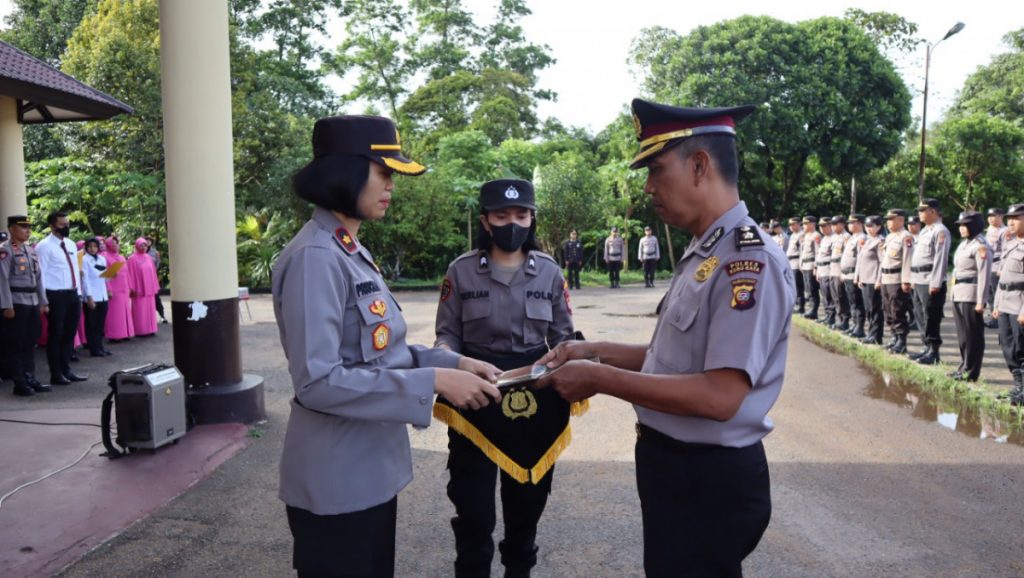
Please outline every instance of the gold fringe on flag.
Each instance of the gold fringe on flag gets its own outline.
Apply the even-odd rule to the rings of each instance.
[[[450,406],[436,402],[433,407],[433,416],[467,438],[503,471],[518,482],[538,484],[551,469],[560,455],[571,443],[571,428],[568,424],[551,446],[532,468],[528,470],[514,461],[498,448],[456,410]],[[581,415],[586,412],[589,406],[586,400],[572,404],[571,415]]]
[[[570,405],[570,415],[573,417],[579,417],[583,415],[588,411],[590,407],[589,402],[589,398],[574,402]]]

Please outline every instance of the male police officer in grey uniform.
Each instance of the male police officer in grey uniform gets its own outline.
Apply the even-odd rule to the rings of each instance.
[[[929,198],[923,200],[918,209],[920,219],[925,225],[915,243],[911,264],[915,316],[925,348],[918,354],[911,354],[910,357],[925,365],[935,364],[939,362],[939,349],[942,343],[940,328],[946,297],[946,274],[951,242],[950,232],[942,223],[938,200]]]
[[[994,295],[998,285],[999,267],[1004,245],[1008,237],[1008,230],[1004,223],[1005,210],[999,207],[990,207],[987,212],[987,221],[989,226],[986,230],[986,240],[991,249],[993,258],[989,282],[986,297],[986,307],[992,307]],[[993,329],[998,327],[997,321],[991,317],[985,320],[985,326]]]
[[[811,308],[803,317],[813,320],[817,319],[820,300],[820,287],[816,277],[816,265],[817,255],[822,238],[816,229],[818,218],[812,215],[807,215],[802,219],[803,229],[803,236],[801,241],[800,260],[800,271],[804,281],[806,300],[810,300]]]
[[[573,230],[570,234],[570,238],[563,246],[563,258],[567,272],[567,282],[570,289],[580,289],[580,271],[583,265],[583,248],[581,243],[578,239],[577,231]]]
[[[846,219],[843,215],[836,215],[831,219],[832,227],[832,240],[830,251],[830,260],[829,273],[833,298],[836,314],[835,329],[845,333],[850,327],[851,308],[845,285],[841,264],[843,252],[850,235],[845,229]]]
[[[798,314],[803,315],[805,311],[806,296],[805,293],[803,276],[800,267],[800,257],[803,238],[805,234],[801,228],[801,222],[799,217],[791,217],[788,222],[790,231],[788,243],[786,249],[786,254],[796,283],[797,301],[794,311]]]
[[[864,331],[865,315],[863,298],[860,289],[854,281],[859,252],[864,244],[866,236],[863,230],[863,224],[864,216],[860,214],[851,214],[848,219],[848,226],[850,230],[850,235],[844,245],[840,261],[840,272],[843,281],[843,285],[849,306],[852,322],[846,333],[854,338],[863,338],[865,335]]]
[[[612,227],[609,237],[605,239],[603,256],[608,269],[610,282],[610,288],[620,288],[620,273],[623,267],[623,263],[625,256],[625,250],[624,241],[619,235],[618,227]]]
[[[885,238],[881,234],[882,217],[877,215],[870,215],[864,221],[869,235],[864,239],[858,253],[854,277],[854,282],[861,290],[867,329],[866,333],[862,340],[863,343],[880,345],[882,341],[884,319],[881,294],[881,263],[883,251],[882,247]]]
[[[638,246],[638,258],[643,265],[645,282],[645,287],[652,288],[655,286],[655,275],[660,255],[659,243],[657,237],[652,234],[652,230],[650,226],[645,226],[645,235],[640,240]]]
[[[912,289],[911,280],[911,260],[913,253],[913,237],[904,228],[905,210],[893,208],[888,211],[886,218],[889,232],[882,246],[881,271],[881,282],[882,296],[885,318],[893,338],[886,349],[894,353],[905,353],[907,349],[907,335],[909,331],[908,311],[911,307],[910,294]]]
[[[1005,360],[1014,380],[1014,387],[1010,393],[1010,400],[1013,405],[1024,406],[1024,204],[1010,205],[1006,215],[1012,237],[1007,239],[1004,245],[1000,269],[1000,277],[993,308],[993,315],[997,318],[999,326],[1000,342]]]
[[[726,109],[684,109],[637,100],[632,103],[641,150],[631,166],[649,168],[645,190],[663,221],[693,233],[693,239],[676,267],[669,289],[659,308],[659,317],[650,346],[584,342],[563,343],[541,361],[560,367],[538,384],[555,388],[571,402],[602,392],[632,402],[639,416],[636,473],[644,526],[644,566],[647,577],[740,576],[742,559],[756,547],[771,514],[768,469],[760,440],[774,427],[766,415],[779,394],[783,380],[795,286],[786,256],[750,218],[737,190],[737,167],[734,123],[754,110],[752,106]],[[601,364],[581,360],[597,354]]]
[[[836,303],[831,280],[831,256],[833,237],[830,217],[823,217],[818,224],[822,235],[815,261],[815,274],[819,285],[825,312],[824,317],[819,322],[831,328],[835,327],[836,317]]]
[[[961,359],[960,366],[948,376],[959,380],[976,381],[980,374],[985,345],[983,318],[985,309],[985,299],[992,261],[992,251],[985,239],[983,218],[980,212],[972,211],[960,212],[957,222],[962,232],[965,228],[967,233],[954,254],[954,268],[951,291]]]
[[[13,393],[18,396],[31,396],[38,392],[49,392],[52,388],[42,384],[35,378],[34,349],[41,328],[40,313],[45,313],[47,301],[38,258],[33,248],[28,244],[32,224],[25,215],[8,216],[9,242],[0,246],[0,356],[14,384]]]

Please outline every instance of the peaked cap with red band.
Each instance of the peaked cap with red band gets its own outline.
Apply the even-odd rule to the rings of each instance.
[[[635,98],[632,102],[632,108],[634,125],[641,148],[629,167],[635,169],[645,166],[657,153],[668,149],[687,137],[710,134],[724,134],[735,135],[735,124],[756,110],[756,106],[748,105],[726,108],[693,108],[677,107],[655,103]]]

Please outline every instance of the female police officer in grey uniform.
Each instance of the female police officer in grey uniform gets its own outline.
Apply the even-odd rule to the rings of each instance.
[[[439,392],[459,406],[477,408],[501,397],[496,388],[473,373],[493,378],[497,371],[493,366],[445,351],[406,345],[406,324],[369,251],[358,242],[359,227],[363,220],[383,218],[393,191],[392,172],[416,176],[426,169],[402,156],[394,124],[388,118],[345,116],[317,120],[313,133],[314,160],[293,178],[296,195],[316,205],[313,216],[282,252],[273,269],[273,297],[275,314],[295,391],[280,467],[280,497],[287,505],[288,521],[295,541],[293,563],[300,576],[392,576],[394,572],[394,543],[398,492],[413,479],[406,423],[425,426],[430,423],[433,393]]]
[[[478,234],[478,250],[461,255],[450,266],[443,284],[436,321],[437,345],[490,362],[505,370],[532,364],[552,347],[569,338],[573,331],[567,289],[560,268],[553,258],[537,250],[533,184],[522,180],[494,180],[482,185],[480,195],[482,212]],[[492,406],[476,411],[456,412],[439,397],[434,414],[449,424],[449,476],[448,495],[457,510],[452,522],[456,540],[455,576],[460,577],[489,577],[494,547],[491,536],[496,522],[494,498],[497,464],[502,467],[501,490],[505,535],[499,546],[507,576],[528,576],[537,559],[536,530],[551,488],[553,462],[568,442],[569,404],[553,393],[525,389],[504,391],[502,407]]]

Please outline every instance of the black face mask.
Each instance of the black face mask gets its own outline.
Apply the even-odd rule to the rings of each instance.
[[[529,235],[530,227],[523,227],[515,223],[510,223],[503,226],[497,226],[491,225],[491,238],[495,245],[506,252],[514,252],[519,250],[526,241]]]
[[[55,229],[56,232],[61,235],[61,237],[65,238],[69,237],[70,233],[70,226],[66,226],[64,227]]]

